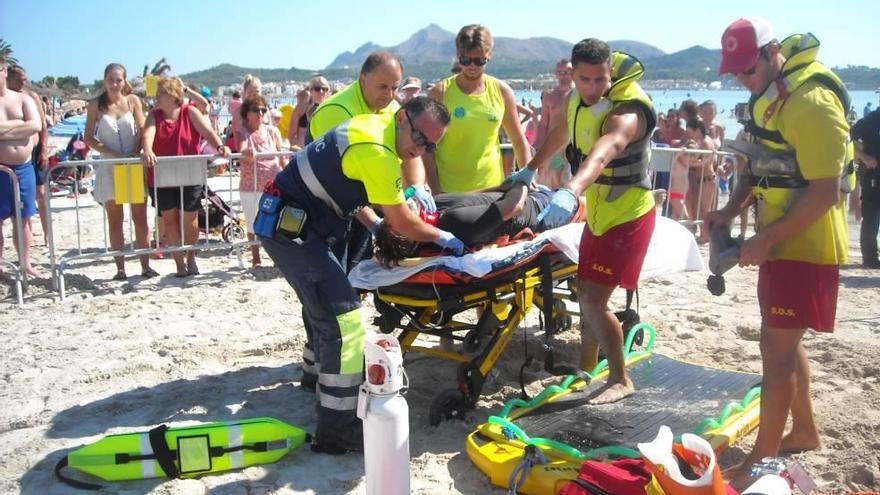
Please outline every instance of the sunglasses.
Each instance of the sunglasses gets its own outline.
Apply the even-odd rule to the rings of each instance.
[[[484,57],[470,57],[460,56],[458,59],[459,63],[463,66],[475,65],[479,67],[485,66],[488,62],[490,58]]]
[[[416,128],[413,123],[408,111],[403,111],[406,117],[411,130],[411,137],[414,143],[419,146],[424,148],[428,153],[433,153],[436,148],[436,143],[430,142],[423,132]]]
[[[269,112],[268,108],[264,107],[252,107],[249,111],[256,113],[265,114]]]
[[[565,75],[571,75],[573,71],[569,70],[564,70],[562,71],[556,71],[556,75],[562,76]]]
[[[756,72],[758,63],[759,63],[761,58],[765,58],[769,61],[766,51],[766,47],[762,47],[759,52],[759,56],[754,65],[750,68],[739,73],[740,75],[753,76]]]
[[[329,92],[330,88],[328,87],[311,87],[310,90],[320,92]]]

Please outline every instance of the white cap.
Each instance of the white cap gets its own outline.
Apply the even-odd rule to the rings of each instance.
[[[421,89],[421,80],[415,77],[409,77],[404,80],[403,85],[398,90],[413,89]]]

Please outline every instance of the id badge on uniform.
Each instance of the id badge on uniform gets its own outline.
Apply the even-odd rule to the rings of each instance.
[[[306,211],[289,205],[287,205],[282,208],[276,232],[289,240],[293,240],[302,238],[307,217]]]

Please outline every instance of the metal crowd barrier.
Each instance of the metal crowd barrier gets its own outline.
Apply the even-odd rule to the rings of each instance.
[[[210,196],[208,181],[208,170],[212,167],[210,163],[222,157],[212,155],[189,155],[191,156],[158,157],[154,170],[155,178],[152,192],[155,198],[158,188],[177,187],[183,205],[183,187],[202,185],[205,194],[200,215],[204,215],[204,228],[199,230],[199,239],[204,235],[204,243],[197,239],[195,244],[184,244],[184,215],[180,215],[180,246],[160,246],[157,235],[159,218],[158,211],[154,208],[152,232],[156,247],[136,248],[131,207],[128,208],[128,246],[118,250],[110,249],[106,209],[91,199],[81,200],[79,187],[73,187],[76,231],[76,245],[64,254],[59,253],[60,247],[55,236],[56,231],[51,204],[52,199],[52,185],[67,172],[72,171],[78,178],[84,169],[91,168],[97,176],[100,167],[113,167],[114,191],[117,204],[128,204],[132,202],[149,201],[149,196],[141,197],[141,190],[146,191],[143,165],[140,158],[98,159],[61,162],[51,167],[47,174],[46,201],[48,207],[48,235],[53,288],[59,292],[61,300],[65,299],[65,273],[72,264],[100,260],[110,260],[121,255],[125,258],[159,254],[163,255],[182,251],[197,250],[232,249],[237,255],[239,267],[243,268],[242,250],[250,246],[259,245],[259,241],[248,241],[241,226],[235,229],[235,234],[221,241],[211,239]],[[102,211],[103,242],[84,247],[83,236],[84,229],[80,213],[82,207],[99,207]],[[227,206],[231,208],[239,191],[235,180],[237,175],[229,171],[229,202]],[[292,151],[272,153],[257,153],[255,158],[292,156]],[[229,165],[242,158],[242,153],[228,155],[226,160]],[[255,182],[254,192],[261,192],[261,185]],[[255,159],[253,165],[254,178],[257,176],[257,164]]]
[[[18,177],[12,169],[6,166],[0,165],[0,173],[4,173],[10,177],[13,194],[13,214],[12,218],[14,231],[18,234],[13,236],[17,240],[15,248],[18,254],[18,265],[4,257],[0,261],[11,269],[11,274],[13,278],[16,292],[17,302],[20,307],[24,305],[23,295],[27,288],[27,274],[25,270],[26,261],[24,258],[24,240],[22,219],[19,213],[23,206],[21,201],[19,183]]]

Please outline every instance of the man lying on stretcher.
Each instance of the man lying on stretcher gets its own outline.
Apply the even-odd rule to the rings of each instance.
[[[469,247],[475,247],[494,242],[505,237],[511,240],[521,236],[540,231],[537,218],[550,201],[552,191],[545,188],[527,190],[525,186],[506,184],[499,187],[471,193],[439,194],[434,197],[437,207],[437,213],[433,215],[422,212],[417,202],[409,201],[410,206],[425,221],[439,228],[453,233]],[[376,258],[385,266],[392,266],[402,259],[418,255],[421,244],[405,238],[393,231],[389,225],[383,223],[375,234]],[[575,222],[582,215],[575,215]]]

